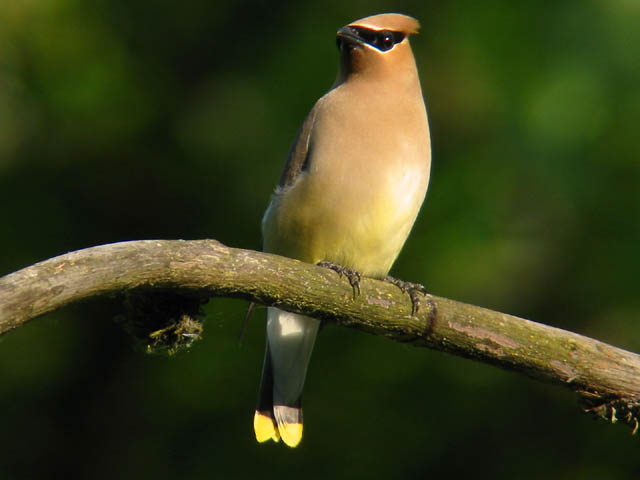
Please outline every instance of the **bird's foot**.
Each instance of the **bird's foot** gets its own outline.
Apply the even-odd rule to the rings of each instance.
[[[408,293],[412,303],[412,315],[414,315],[418,312],[420,304],[420,295],[426,296],[427,292],[425,287],[421,284],[404,281],[388,275],[384,277],[383,281],[390,283],[398,287],[404,293]]]
[[[361,275],[357,271],[329,261],[322,261],[317,264],[318,266],[330,269],[338,273],[342,278],[343,274],[348,280],[353,290],[353,298],[355,299],[360,293],[360,285]]]

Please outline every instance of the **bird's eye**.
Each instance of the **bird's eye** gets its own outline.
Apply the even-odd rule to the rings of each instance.
[[[406,35],[403,33],[395,31],[385,30],[377,31],[362,27],[349,27],[352,33],[366,43],[376,48],[381,51],[387,51],[392,49],[394,45],[402,42]]]
[[[376,42],[380,49],[385,51],[391,49],[394,44],[394,37],[393,32],[388,31],[384,30],[379,33],[377,37]]]

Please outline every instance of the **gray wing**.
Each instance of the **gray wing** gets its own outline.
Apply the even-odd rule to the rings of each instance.
[[[318,108],[319,101],[307,116],[297,133],[296,137],[288,153],[284,168],[281,175],[279,183],[279,187],[286,187],[292,185],[301,172],[305,170],[308,166],[310,153],[310,140],[314,122]]]

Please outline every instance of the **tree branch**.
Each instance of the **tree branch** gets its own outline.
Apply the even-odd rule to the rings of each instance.
[[[640,413],[640,356],[584,336],[501,313],[439,297],[426,295],[417,313],[412,316],[410,299],[396,287],[382,281],[362,278],[361,293],[355,299],[349,282],[330,270],[279,256],[253,251],[229,248],[214,240],[188,241],[149,240],[111,244],[81,250],[47,260],[0,278],[0,335],[32,319],[79,300],[109,293],[124,293],[143,289],[148,292],[181,292],[202,297],[219,296],[240,298],[316,317],[401,342],[448,352],[523,373],[533,378],[567,387],[575,391],[586,406],[586,411],[612,422],[620,421],[638,432]]]

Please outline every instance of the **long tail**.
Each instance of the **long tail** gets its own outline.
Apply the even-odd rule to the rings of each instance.
[[[263,442],[271,439],[277,442],[280,438],[290,447],[296,447],[301,440],[303,420],[302,416],[301,397],[307,369],[320,323],[315,319],[269,307],[267,315],[267,341],[258,404],[254,417],[254,429],[258,442]]]

